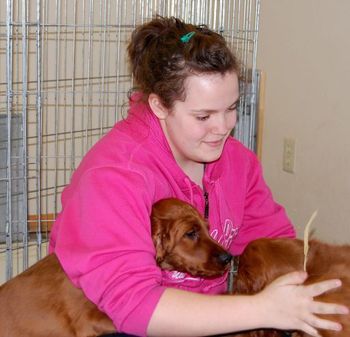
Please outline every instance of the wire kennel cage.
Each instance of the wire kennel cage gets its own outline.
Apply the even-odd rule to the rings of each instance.
[[[22,271],[46,254],[48,235],[52,224],[60,208],[60,194],[86,151],[122,116],[127,91],[132,87],[132,79],[128,71],[125,55],[126,43],[134,27],[158,14],[165,16],[175,16],[196,24],[205,24],[223,35],[242,62],[241,100],[239,110],[239,121],[234,135],[252,149],[256,151],[256,116],[258,100],[259,73],[256,68],[260,0],[28,0],[3,0],[0,4],[0,257],[0,284]]]

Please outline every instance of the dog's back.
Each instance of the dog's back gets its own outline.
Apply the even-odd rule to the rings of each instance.
[[[286,273],[297,270],[303,270],[304,256],[304,245],[302,240],[292,239],[259,239],[249,244],[241,256],[240,261],[239,270],[235,284],[237,293],[244,293],[248,294],[258,292],[276,278]],[[309,242],[310,246],[307,261],[307,271],[309,276],[305,284],[308,284],[330,279],[337,278],[341,279],[342,283],[342,287],[319,296],[315,299],[324,302],[343,304],[350,307],[350,245],[331,245],[314,240]],[[342,332],[326,331],[322,331],[322,336],[327,337],[350,337],[350,323],[348,315],[322,315],[322,318],[327,318],[339,322],[344,326]],[[266,333],[258,336],[270,336],[268,330]],[[306,336],[305,334],[299,333],[299,336]]]
[[[44,258],[27,270],[0,287],[0,337],[34,336],[39,337],[54,337],[97,336],[107,328],[110,332],[116,331],[108,317],[97,309],[97,307],[84,296],[81,290],[73,286],[62,269],[56,256],[52,254]]]

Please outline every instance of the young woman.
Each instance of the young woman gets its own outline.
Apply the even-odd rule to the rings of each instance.
[[[238,64],[222,37],[206,28],[186,24],[178,19],[158,17],[134,30],[128,49],[133,75],[138,88],[131,96],[128,117],[119,123],[89,151],[62,194],[62,211],[58,217],[51,235],[51,251],[55,251],[63,267],[75,285],[82,288],[88,297],[112,318],[119,331],[141,336],[195,336],[210,335],[257,328],[299,329],[318,337],[317,328],[340,330],[338,324],[319,318],[315,314],[348,312],[343,306],[313,302],[313,297],[340,285],[339,281],[333,280],[309,286],[300,286],[307,276],[303,272],[290,274],[280,278],[259,294],[252,296],[223,296],[226,276],[209,279],[195,278],[189,275],[165,272],[157,268],[150,230],[150,214],[153,203],[163,198],[175,197],[189,202],[209,218],[211,235],[233,254],[239,254],[250,240],[260,237],[294,237],[295,232],[282,207],[275,203],[263,179],[260,165],[254,154],[229,135],[236,124],[239,97]]]

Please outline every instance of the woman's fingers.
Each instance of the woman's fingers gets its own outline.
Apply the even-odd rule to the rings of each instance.
[[[312,315],[305,319],[305,325],[303,330],[308,333],[309,333],[311,327],[312,330],[316,331],[316,329],[330,330],[338,331],[342,330],[342,325],[336,322],[335,322],[328,320],[322,319],[314,315]]]
[[[337,279],[332,279],[334,280],[329,280],[316,283],[305,286],[306,295],[312,298],[320,295],[330,290],[337,288],[341,286],[341,281]],[[349,314],[349,308],[343,305],[331,303],[327,303],[315,301],[313,301],[310,309],[313,313],[322,314]]]
[[[305,289],[309,295],[309,296],[314,297],[315,297],[324,293],[332,289],[333,289],[337,288],[341,286],[341,281],[337,279],[330,279],[332,280],[328,280],[319,282],[305,286]]]
[[[346,306],[337,304],[329,303],[314,301],[312,304],[311,310],[313,313],[320,314],[349,314],[349,310]]]
[[[273,283],[277,285],[296,285],[301,284],[305,281],[307,277],[307,273],[300,271],[296,271],[281,276],[272,282]]]
[[[319,337],[318,329],[331,330],[340,331],[342,326],[338,323],[322,318],[322,314],[345,314],[349,313],[349,309],[342,305],[315,301],[314,298],[328,291],[341,286],[341,281],[336,279],[329,280],[307,285],[302,285],[307,277],[307,273],[299,271],[286,274],[281,276],[275,280],[261,293],[265,304],[270,303],[270,309],[279,308],[274,318],[279,320],[275,328],[286,329],[292,329],[301,330],[310,335],[315,337]],[[287,298],[291,299],[286,303],[285,299]],[[271,326],[275,326],[275,320]],[[319,318],[316,314],[321,315]]]
[[[317,337],[321,337],[321,336],[317,330],[313,327],[307,324],[304,325],[304,326],[299,329],[303,331],[306,333],[311,336]]]
[[[331,280],[322,281],[304,286],[300,287],[301,292],[305,298],[309,298],[311,301],[312,307],[310,308],[311,312],[321,314],[348,314],[350,309],[343,305],[312,301],[313,298],[318,296],[330,290],[338,288],[342,285],[341,280],[337,279],[329,279]],[[307,273],[300,271],[289,273],[276,279],[273,283],[280,286],[291,285],[301,285],[305,281],[307,277]]]

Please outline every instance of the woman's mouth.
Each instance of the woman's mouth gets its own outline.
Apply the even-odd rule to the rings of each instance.
[[[219,139],[221,140],[209,141],[205,141],[205,145],[206,144],[209,146],[214,148],[219,147],[223,144],[224,139]]]

